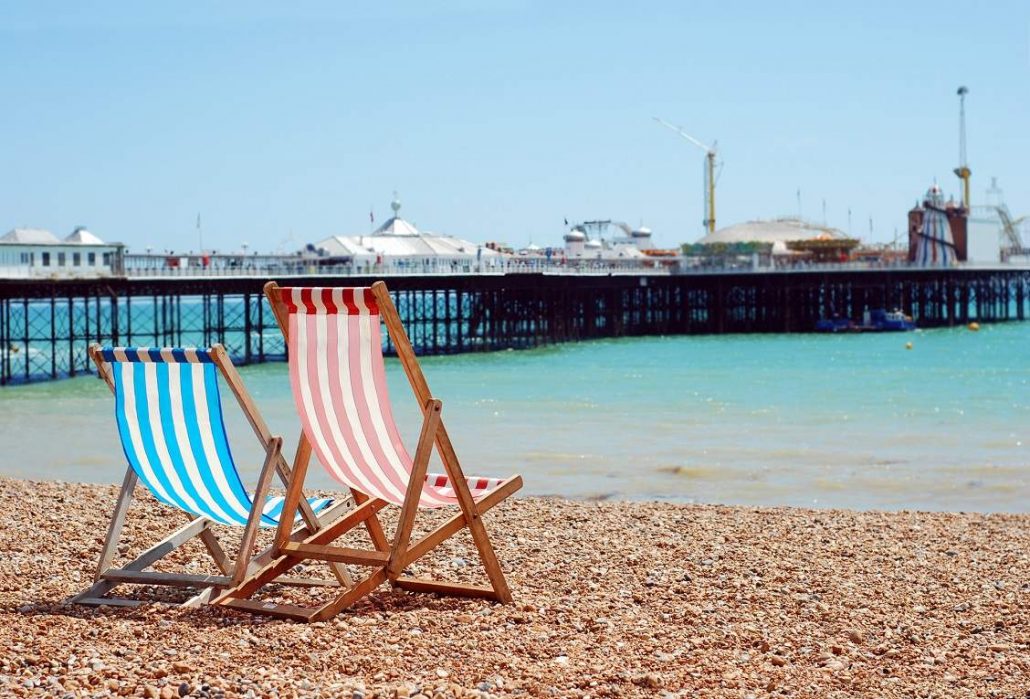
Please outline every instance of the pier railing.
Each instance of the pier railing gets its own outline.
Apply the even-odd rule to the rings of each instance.
[[[427,262],[393,261],[374,263],[323,264],[316,258],[300,258],[292,256],[223,256],[208,260],[204,258],[131,254],[125,256],[125,275],[131,278],[150,278],[288,276],[375,277],[531,274],[535,273],[585,275],[610,274],[670,274],[670,267],[636,259],[622,260],[580,260],[564,261],[559,259],[508,257],[449,263],[431,259]]]

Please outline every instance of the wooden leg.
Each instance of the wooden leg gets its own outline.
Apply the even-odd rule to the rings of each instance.
[[[118,570],[120,572],[140,572],[164,557],[198,535],[210,526],[210,520],[203,518],[196,518],[158,543]],[[68,602],[88,604],[115,604],[105,599],[100,598],[115,587],[120,582],[101,577],[88,589],[71,598]],[[109,570],[104,573],[114,572]]]
[[[507,604],[513,603],[513,599],[486,530],[481,520],[479,510],[472,496],[443,423],[438,428],[438,445],[445,468],[468,527],[472,536],[489,579],[497,595],[497,600]]]
[[[199,537],[211,556],[219,570],[225,575],[231,575],[233,568],[233,563],[224,549],[213,531],[209,529],[205,529],[199,533]]]
[[[99,560],[97,569],[93,581],[100,581],[102,573],[110,567],[117,551],[117,547],[128,509],[131,503],[135,486],[138,481],[138,477],[133,469],[129,467],[126,472],[121,489],[119,493]]]
[[[432,399],[425,407],[423,424],[413,462],[413,466],[398,523],[387,569],[391,579],[397,578],[403,570],[405,557],[420,499],[428,465],[441,417],[441,401]]]
[[[253,551],[253,546],[261,520],[262,512],[273,474],[273,470],[280,454],[282,443],[281,437],[273,437],[270,441],[253,500],[252,508],[243,532],[232,579],[234,584],[239,584],[245,576]],[[282,515],[287,515],[284,505]]]
[[[405,565],[410,565],[434,549],[447,539],[465,527],[465,514],[461,511],[409,547],[405,561]],[[522,480],[520,476],[514,476],[501,483],[498,487],[486,494],[477,505],[481,515],[502,501],[522,487]]]
[[[330,524],[305,537],[303,533],[296,532],[290,539],[305,544],[325,545],[329,543],[372,516],[380,509],[386,505],[384,501],[377,499],[367,501]],[[266,584],[271,582],[304,560],[300,557],[285,555],[271,560],[260,569],[252,573],[239,585],[225,591],[214,603],[228,605],[232,599],[249,597]]]
[[[379,521],[376,513],[374,513],[366,519],[364,523],[375,548],[380,551],[390,551],[390,545],[383,529],[382,525]],[[369,496],[355,489],[351,489],[352,496],[356,504],[360,506],[367,502],[371,501]]]
[[[309,621],[323,621],[335,615],[370,593],[382,584],[387,581],[387,569],[383,567],[375,570],[367,577],[352,588],[317,610]]]
[[[284,458],[279,457],[277,469],[287,487],[287,491],[273,545],[273,550],[277,553],[284,543],[290,540],[291,532],[298,508],[309,531],[317,531],[321,526],[319,519],[312,511],[310,505],[303,496],[303,487],[312,452],[310,443],[302,430],[299,438],[292,471],[286,466]],[[330,563],[329,567],[341,586],[348,588],[355,583],[344,564]]]
[[[298,506],[302,499],[302,491],[311,455],[311,448],[305,434],[302,432],[299,439],[293,468],[287,483],[287,491],[275,537],[275,547],[279,548],[289,539]],[[307,522],[309,528],[314,529],[311,522]]]

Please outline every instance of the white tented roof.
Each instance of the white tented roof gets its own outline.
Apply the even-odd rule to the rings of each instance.
[[[101,239],[83,227],[78,227],[63,240],[67,243],[93,245],[100,245],[104,244]]]
[[[415,226],[398,216],[394,216],[377,229],[373,235],[408,236],[416,236],[421,235]]]
[[[736,224],[718,230],[697,241],[702,244],[725,243],[742,243],[753,242],[774,243],[778,241],[788,241],[822,239],[846,239],[846,235],[837,229],[812,223],[796,218],[782,218],[771,220],[759,220]]]
[[[495,251],[475,243],[450,236],[427,233],[418,233],[414,235],[396,235],[378,232],[372,235],[358,236],[335,236],[316,243],[314,247],[326,250],[328,254],[335,257],[346,256],[359,257],[371,255],[389,257],[434,257],[438,256],[474,258],[478,256],[486,257],[498,255]]]
[[[348,256],[357,257],[374,255],[374,252],[361,245],[358,237],[333,236],[320,242],[314,246],[318,249],[325,250],[327,254],[333,257],[344,257]]]
[[[14,228],[6,234],[0,240],[1,243],[24,244],[55,244],[61,242],[51,232],[44,229],[28,228]]]
[[[479,244],[451,236],[419,231],[414,225],[399,216],[400,201],[395,198],[391,205],[395,215],[369,235],[333,236],[315,244],[315,248],[325,250],[330,256],[362,258],[372,256],[381,256],[385,258],[423,258],[440,257],[472,259],[495,256],[501,254]]]

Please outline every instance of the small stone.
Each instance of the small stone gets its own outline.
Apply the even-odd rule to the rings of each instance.
[[[913,612],[919,614],[924,614],[927,612],[927,608],[925,606],[921,605],[915,605],[917,606],[913,607]]]
[[[661,688],[663,684],[659,675],[655,673],[649,673],[641,678],[638,684],[639,684],[650,689],[656,689]]]
[[[568,663],[568,657],[564,655],[558,655],[554,660],[555,662],[559,664],[563,664],[563,665]]]
[[[783,657],[779,655],[770,655],[770,662],[774,665],[780,667],[787,665],[787,660]]]
[[[848,637],[851,642],[857,645],[865,644],[866,638],[864,633],[857,629],[853,629],[848,631]]]
[[[992,644],[987,647],[992,652],[1003,652],[1009,650],[1009,646],[1006,644]]]
[[[446,670],[442,668],[436,668],[435,673],[440,679],[448,677],[450,673]]]
[[[176,661],[172,663],[172,667],[175,672],[182,673],[187,673],[192,671],[192,667],[187,663],[180,661]]]
[[[174,689],[170,685],[166,685],[161,688],[159,695],[159,699],[173,699],[176,697],[176,693]]]

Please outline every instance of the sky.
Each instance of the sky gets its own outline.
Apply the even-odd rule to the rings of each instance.
[[[717,225],[799,213],[828,223],[869,242],[889,242],[906,229],[906,212],[934,181],[958,197],[958,85],[967,85],[968,154],[974,205],[995,176],[1014,215],[1030,211],[1030,2],[1007,2],[593,2],[224,2],[210,3],[0,2],[0,232],[19,226],[44,227],[62,236],[82,224],[105,240],[125,242],[131,251],[196,249],[291,251],[329,236],[365,233],[388,218],[394,191],[402,202],[401,214],[421,228],[479,241],[560,246],[565,223],[605,218],[653,228],[656,244],[668,248],[703,236],[703,151],[651,120],[658,115],[706,143],[718,140]]]

